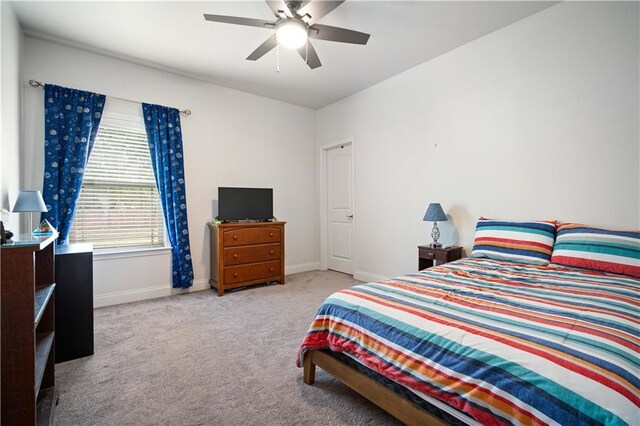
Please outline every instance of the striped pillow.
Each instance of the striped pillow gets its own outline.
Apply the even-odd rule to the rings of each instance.
[[[640,231],[616,231],[594,228],[578,224],[567,223],[559,226],[557,239],[553,249],[552,262],[558,264],[640,277]]]
[[[480,219],[477,224],[475,241],[471,256],[510,261],[536,265],[548,265],[550,261],[556,232],[555,222],[543,221],[511,222]]]

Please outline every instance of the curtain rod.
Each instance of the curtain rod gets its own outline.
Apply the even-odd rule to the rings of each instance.
[[[141,102],[125,98],[115,96],[107,95],[107,97],[114,99],[116,99],[122,101],[134,103],[141,103]],[[30,86],[34,87],[35,88],[40,87],[44,87],[43,83],[39,81],[31,79],[29,82]],[[191,116],[191,110],[187,109],[183,109],[185,110],[179,110],[179,112],[187,116]]]

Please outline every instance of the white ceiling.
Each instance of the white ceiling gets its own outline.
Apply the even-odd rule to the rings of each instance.
[[[295,51],[280,49],[280,72],[276,73],[276,50],[272,51],[256,62],[244,60],[273,30],[209,22],[203,19],[203,13],[250,17],[270,20],[275,17],[263,1],[200,2],[14,2],[13,6],[26,33],[46,36],[73,43],[77,43],[137,62],[160,67],[216,84],[316,109],[341,99],[410,68],[548,7],[555,2],[533,1],[472,1],[468,2],[448,1],[364,1],[348,0],[319,22],[369,33],[371,37],[366,47],[318,40],[312,41],[324,66],[311,71]]]

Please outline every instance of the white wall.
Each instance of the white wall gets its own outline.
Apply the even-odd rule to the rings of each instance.
[[[206,287],[209,276],[207,222],[213,215],[217,186],[274,186],[276,216],[287,221],[287,272],[317,268],[319,257],[317,171],[317,146],[350,137],[355,137],[356,185],[356,276],[362,278],[403,274],[416,268],[416,245],[428,242],[431,224],[420,221],[429,202],[441,202],[452,220],[441,225],[443,243],[460,243],[470,250],[476,219],[481,216],[509,219],[554,219],[621,228],[640,228],[639,42],[638,3],[564,2],[423,64],[317,112],[201,82],[94,53],[28,37],[24,41],[24,187],[42,187],[42,91],[25,86],[29,78],[193,110],[193,116],[183,119],[190,229],[197,289]],[[102,256],[95,263],[96,305],[101,305],[169,294],[169,253],[165,253],[132,257]]]
[[[317,143],[321,145],[349,137],[355,137],[356,201],[356,277],[392,276],[416,270],[416,245],[430,242],[431,223],[421,222],[428,202],[441,202],[451,221],[441,224],[442,242],[462,244],[469,252],[473,242],[475,221],[481,216],[512,220],[555,219],[616,228],[640,228],[639,69],[639,3],[563,2],[318,111],[317,116]]]
[[[22,63],[22,31],[11,5],[1,1],[0,6],[1,23],[0,48],[1,53],[0,60],[0,96],[1,100],[0,113],[0,208],[10,211],[21,188],[20,183],[20,149],[22,105],[21,67]],[[20,231],[18,214],[11,214],[5,224],[6,228],[16,233]]]
[[[217,198],[217,186],[253,186],[274,188],[274,215],[286,222],[286,269],[288,273],[318,268],[318,252],[315,126],[315,114],[312,110],[217,86],[94,53],[30,37],[24,37],[24,82],[32,79],[117,96],[182,108],[189,108],[193,114],[182,119],[188,213],[195,278],[194,289],[207,288],[209,276],[209,241],[207,223],[215,214],[213,200]],[[96,260],[94,273],[96,306],[170,294],[170,254],[165,253],[132,257],[104,256]],[[25,93],[25,116],[24,120],[26,185],[41,189],[43,169],[43,89],[26,88]]]

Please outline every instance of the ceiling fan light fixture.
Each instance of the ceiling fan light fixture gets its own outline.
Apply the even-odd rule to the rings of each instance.
[[[303,46],[307,40],[307,29],[305,24],[296,20],[291,19],[289,20],[284,20],[277,24],[276,33],[278,44],[286,48],[296,49]]]
[[[319,24],[316,22],[333,11],[346,0],[265,0],[275,17],[275,22],[261,19],[221,15],[203,14],[206,21],[262,28],[271,30],[269,37],[252,52],[245,60],[256,61],[275,48],[278,53],[280,46],[290,49],[295,49],[310,69],[315,69],[323,65],[310,39],[317,39],[335,42],[362,45],[366,45],[370,34],[343,28]]]

